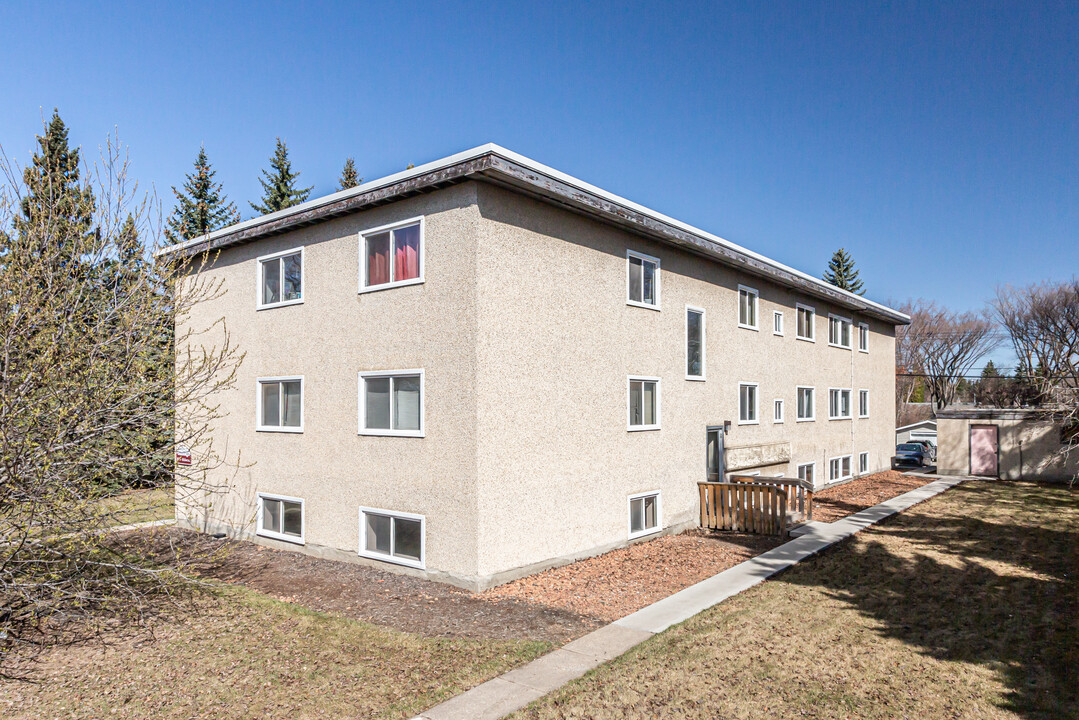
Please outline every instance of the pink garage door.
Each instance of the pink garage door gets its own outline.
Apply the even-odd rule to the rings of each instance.
[[[971,425],[970,430],[970,474],[978,476],[998,476],[998,427],[981,425],[977,426]]]

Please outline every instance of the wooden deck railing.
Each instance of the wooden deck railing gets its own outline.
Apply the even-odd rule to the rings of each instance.
[[[790,523],[812,519],[813,487],[803,480],[741,475],[730,475],[730,482],[699,482],[700,502],[700,525],[704,528],[763,534],[786,535]]]

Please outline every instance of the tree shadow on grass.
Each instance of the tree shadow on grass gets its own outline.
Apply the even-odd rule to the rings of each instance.
[[[1071,513],[1061,515],[1062,496],[1047,497],[1033,486],[1012,493],[987,485],[963,486],[952,491],[974,506],[970,515],[947,512],[901,514],[822,554],[818,562],[799,565],[776,580],[819,588],[881,624],[881,634],[899,640],[936,659],[983,665],[992,669],[1007,688],[1005,708],[1028,718],[1079,718],[1079,523],[1075,523],[1079,494],[1072,495]],[[1028,503],[1016,518],[992,513],[989,520],[981,518],[993,503]],[[1029,502],[1048,514],[1037,525]]]

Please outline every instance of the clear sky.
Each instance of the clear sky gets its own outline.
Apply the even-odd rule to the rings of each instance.
[[[873,300],[927,297],[958,309],[981,308],[998,283],[1068,278],[1079,271],[1079,3],[849,3],[647,4],[633,3],[316,3],[6,3],[0,10],[0,144],[12,158],[27,161],[43,114],[58,106],[76,142],[93,153],[114,127],[129,147],[135,176],[172,206],[168,186],[180,183],[203,142],[227,192],[248,217],[277,134],[286,139],[301,179],[319,195],[332,191],[345,156],[354,155],[361,175],[371,179],[491,141],[819,276],[840,245],[852,251]]]

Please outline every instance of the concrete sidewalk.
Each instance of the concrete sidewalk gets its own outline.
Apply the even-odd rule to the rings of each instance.
[[[578,639],[528,664],[488,681],[417,716],[414,720],[496,720],[523,707],[605,662],[620,655],[656,634],[756,585],[772,575],[793,565],[883,519],[934,496],[962,482],[964,478],[950,477],[940,479],[830,524],[814,522],[797,529],[795,539],[674,594]]]

